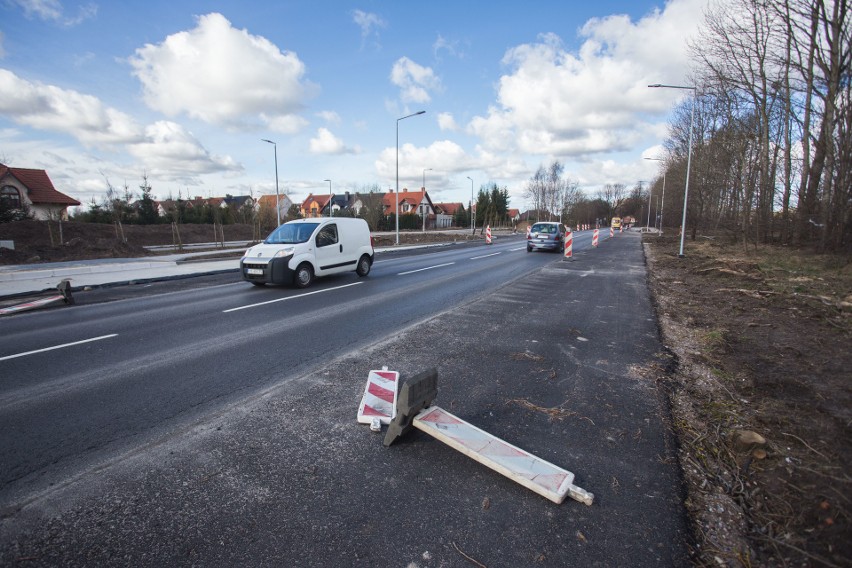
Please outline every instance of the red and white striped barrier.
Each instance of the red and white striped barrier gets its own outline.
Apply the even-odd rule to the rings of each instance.
[[[382,370],[371,370],[368,375],[368,379],[357,414],[357,422],[369,424],[376,418],[383,424],[389,424],[395,415],[398,391],[398,385],[399,373],[395,371],[388,371],[387,367],[383,367]]]
[[[492,235],[490,227],[490,225],[489,225],[487,226],[486,227],[485,236],[485,240],[486,244],[492,244]]]
[[[594,495],[573,484],[574,474],[508,443],[468,423],[436,406],[432,406],[419,413],[413,420],[414,427],[443,442],[460,452],[554,502],[560,504],[568,494],[574,499],[588,505],[592,504]]]
[[[60,295],[52,296],[15,305],[0,309],[0,315],[6,315],[15,313],[39,308],[58,301],[64,301],[64,296]]]
[[[592,244],[593,247],[597,247],[599,242],[599,229],[594,229],[593,235]]]
[[[564,258],[573,260],[573,236],[570,230],[565,234],[564,249]]]
[[[526,238],[528,239],[530,238],[531,230],[531,226],[528,225],[526,229]]]
[[[610,238],[613,238],[614,236],[614,228],[612,227],[610,227]]]

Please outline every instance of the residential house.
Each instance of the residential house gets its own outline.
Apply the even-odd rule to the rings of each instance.
[[[72,206],[80,206],[80,202],[56,190],[45,170],[22,168],[12,168],[0,163],[0,200],[11,209],[29,208],[36,220],[67,219],[67,207]]]
[[[517,224],[520,220],[520,209],[511,208],[507,210],[507,215],[510,221],[513,225]]]
[[[273,195],[263,195],[258,198],[257,203],[258,209],[271,209],[275,215],[276,205],[277,200],[281,220],[285,219],[293,203],[289,196],[284,194]]]
[[[424,188],[419,191],[410,191],[403,189],[399,194],[398,201],[400,214],[435,215],[435,208]],[[398,199],[393,191],[383,195],[383,202],[386,215],[393,214]]]
[[[332,194],[318,195],[314,195],[310,193],[300,206],[300,212],[303,218],[314,218],[321,217],[328,204],[329,200],[333,195]]]
[[[353,208],[354,201],[353,196],[350,192],[347,191],[342,194],[333,194],[331,200],[333,213],[336,214],[341,211],[347,211]],[[359,212],[355,209],[355,215]],[[327,207],[325,212],[327,215]]]
[[[255,201],[250,195],[236,196],[226,195],[224,199],[224,206],[230,207],[234,210],[238,210],[250,208],[255,208]]]
[[[455,221],[455,218],[459,211],[464,211],[464,204],[459,202],[457,203],[438,203],[434,204],[437,212],[436,215],[436,228],[445,228],[453,226]]]
[[[408,214],[413,215],[425,216],[427,220],[426,225],[432,229],[435,225],[435,217],[436,211],[425,189],[423,188],[418,191],[408,191],[406,188],[399,192],[398,200],[399,208],[399,214],[404,215]],[[383,195],[383,202],[385,215],[393,214],[397,202],[397,198],[394,192],[390,192]]]
[[[371,192],[367,193],[356,193],[351,194],[349,201],[349,207],[357,217],[363,214],[365,208],[369,212],[372,208],[376,208],[376,213],[380,215],[384,213],[384,194]]]

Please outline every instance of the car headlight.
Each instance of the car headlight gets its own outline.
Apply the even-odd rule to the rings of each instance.
[[[272,258],[281,258],[291,256],[295,253],[295,247],[285,247],[277,252]]]

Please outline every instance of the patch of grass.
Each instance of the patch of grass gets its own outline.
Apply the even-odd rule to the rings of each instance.
[[[701,341],[708,353],[716,354],[724,351],[728,348],[728,343],[726,338],[727,330],[721,329],[715,329],[707,332],[701,337]]]

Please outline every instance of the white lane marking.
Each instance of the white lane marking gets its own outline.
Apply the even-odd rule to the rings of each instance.
[[[441,267],[448,266],[455,264],[454,262],[449,262],[451,263],[446,263],[427,267],[398,273],[398,276],[410,274],[423,271]]]
[[[520,247],[522,248],[510,249],[510,251],[520,251],[525,249],[527,247]]]
[[[75,342],[63,344],[59,345],[36,350],[21,353],[2,357],[0,357],[0,361],[2,361],[16,358],[40,353],[49,351],[78,345],[101,340],[116,337],[116,333],[107,335],[96,337]]]
[[[238,307],[225,310],[223,310],[223,313],[227,313],[241,310],[249,308],[256,307],[278,302],[295,299],[310,295],[326,292],[337,290],[353,286],[362,284],[362,281],[331,288],[304,293],[296,296],[290,296],[267,301]]]
[[[480,256],[472,257],[471,256],[470,260],[480,259],[489,257],[501,254],[501,252],[497,252],[493,253]]]

